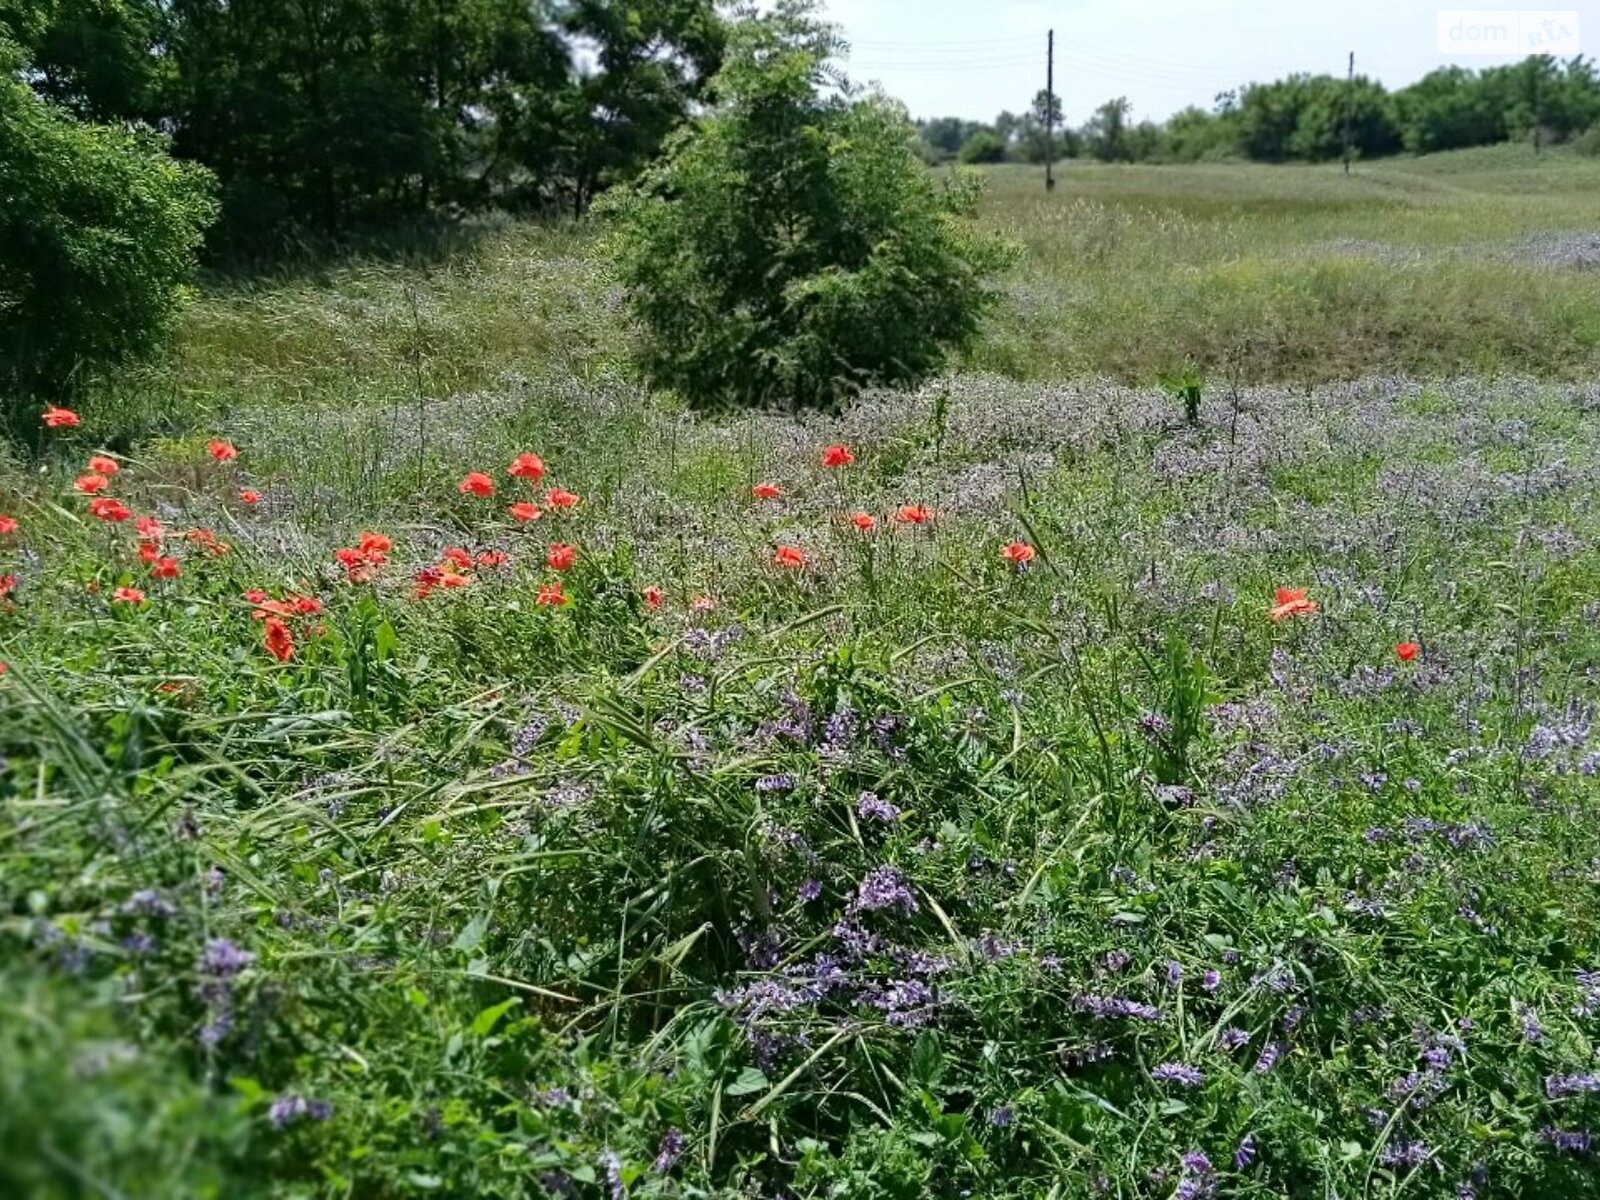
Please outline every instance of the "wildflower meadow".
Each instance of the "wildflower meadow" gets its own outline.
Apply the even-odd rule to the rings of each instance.
[[[185,1196],[1581,1196],[1595,1187],[1600,1000],[1594,829],[1600,399],[1585,385],[1396,378],[1209,397],[1193,425],[1165,392],[962,376],[863,397],[839,415],[701,421],[615,380],[547,377],[467,400],[443,433],[377,410],[245,411],[193,436],[112,450],[69,408],[43,411],[44,459],[0,492],[4,896],[0,1135],[10,1194]],[[328,475],[327,462],[355,443],[374,455],[365,471]]]

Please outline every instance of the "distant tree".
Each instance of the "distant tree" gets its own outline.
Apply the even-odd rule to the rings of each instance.
[[[1129,140],[1128,120],[1132,106],[1126,98],[1118,96],[1097,108],[1082,132],[1083,143],[1088,153],[1102,162],[1131,161],[1132,149]]]
[[[942,185],[915,159],[911,123],[901,107],[878,94],[862,95],[843,87],[829,64],[838,41],[808,0],[779,0],[772,11],[737,23],[706,114],[670,142],[665,156],[632,187],[611,193],[604,205],[617,218],[607,246],[643,331],[642,364],[651,378],[701,407],[733,403],[830,406],[863,386],[919,380],[975,335],[995,297],[985,279],[1006,260],[1005,248],[971,224],[977,184],[967,172]]]
[[[166,21],[162,0],[8,0],[0,6],[0,37],[7,37],[27,56],[29,80],[36,92],[76,115],[89,120],[106,121],[148,118],[156,113],[158,76],[162,62],[155,51]]]
[[[1192,105],[1170,117],[1163,128],[1161,153],[1165,157],[1177,162],[1192,162],[1223,157],[1238,151],[1238,123],[1233,113],[1219,114]]]
[[[1043,88],[1035,94],[1030,108],[1030,112],[1035,121],[1041,125],[1050,125],[1059,130],[1064,126],[1064,112],[1059,94],[1053,94]]]
[[[1342,156],[1347,119],[1352,149],[1359,158],[1372,158],[1395,153],[1402,147],[1403,137],[1393,98],[1377,82],[1358,76],[1353,83],[1326,75],[1307,80],[1296,126],[1291,135],[1288,150],[1291,157],[1306,161],[1328,161]]]
[[[992,130],[981,130],[974,133],[963,143],[958,155],[959,161],[965,164],[986,164],[999,163],[1005,161],[1007,149],[1006,143]]]
[[[1505,139],[1509,133],[1504,106],[1476,72],[1458,65],[1434,70],[1396,95],[1396,105],[1404,148],[1418,154],[1469,146],[1491,144]]]

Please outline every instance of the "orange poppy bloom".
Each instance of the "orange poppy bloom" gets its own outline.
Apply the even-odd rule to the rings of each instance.
[[[81,424],[81,419],[78,414],[71,410],[64,408],[52,406],[47,406],[42,416],[43,424],[50,428],[67,428],[76,427]]]
[[[9,664],[4,661],[0,661],[0,677],[3,677],[9,670]]]
[[[242,489],[239,493],[239,498],[242,503],[249,506],[254,506],[259,504],[262,499],[262,495],[257,491],[250,489]]]
[[[903,506],[897,510],[895,518],[898,523],[921,525],[930,522],[934,517],[933,511],[919,504]]]
[[[194,528],[185,532],[184,536],[186,540],[201,547],[214,557],[224,557],[231,551],[231,544],[217,538],[214,532],[205,528]]]
[[[441,571],[438,582],[440,586],[451,589],[467,586],[474,580],[470,574],[462,574],[453,569],[448,568]]]
[[[491,478],[486,474],[479,472],[471,472],[464,477],[458,485],[458,492],[465,495],[469,494],[480,497],[487,497],[494,494],[495,486]]]
[[[779,545],[776,550],[773,561],[778,566],[786,568],[802,568],[805,564],[805,556],[799,548],[783,545]]]
[[[135,530],[138,537],[143,540],[158,541],[164,537],[164,528],[159,520],[148,516],[140,516],[135,523]]]
[[[556,543],[549,547],[546,557],[546,563],[551,569],[564,572],[571,569],[576,564],[577,550],[575,546],[565,543]]]
[[[88,495],[98,495],[108,486],[109,480],[103,475],[90,473],[81,476],[76,479],[73,486],[76,491]]]
[[[752,494],[756,499],[767,500],[776,499],[782,495],[779,485],[769,482],[762,482],[752,487]]]
[[[385,535],[364,530],[360,535],[357,549],[375,565],[382,565],[386,560],[386,555],[393,547],[392,540]]]
[[[113,498],[97,496],[89,502],[89,514],[98,519],[113,523],[118,523],[125,521],[131,517],[131,511],[119,501]]]
[[[220,463],[233,461],[238,455],[237,449],[228,441],[215,437],[208,442],[207,449],[211,458]]]
[[[443,571],[437,567],[427,567],[418,571],[414,577],[417,585],[412,594],[413,599],[419,601],[426,600],[433,590],[442,583]]]
[[[833,468],[847,466],[855,462],[855,457],[848,447],[842,444],[833,444],[823,448],[821,460],[821,465],[828,468]]]
[[[293,636],[287,624],[278,616],[269,615],[264,619],[263,644],[266,651],[281,663],[289,661],[293,654]]]
[[[159,556],[151,564],[151,577],[159,579],[174,579],[179,577],[181,573],[181,565],[177,559],[167,556]]]
[[[507,469],[509,475],[515,478],[528,479],[536,482],[542,478],[545,473],[545,465],[538,455],[526,452],[518,455]]]
[[[1410,663],[1418,657],[1421,648],[1419,644],[1414,642],[1403,642],[1395,645],[1395,654],[1400,661]]]
[[[145,593],[139,589],[130,587],[118,587],[113,593],[112,601],[137,605],[145,602]]]
[[[545,498],[546,506],[553,508],[567,509],[574,507],[579,503],[581,498],[576,494],[556,486],[548,491]]]
[[[18,582],[17,577],[13,574],[0,576],[0,600],[4,600],[14,592]]]
[[[313,615],[321,612],[323,607],[321,601],[315,598],[291,593],[286,598],[287,602],[291,605],[295,613],[299,615]]]
[[[1013,542],[1008,544],[1000,551],[1001,557],[1020,566],[1032,562],[1036,555],[1036,551],[1030,544],[1022,542]]]
[[[345,570],[348,581],[357,583],[366,582],[371,579],[373,565],[366,554],[356,547],[342,547],[334,550],[333,556]]]
[[[268,599],[268,593],[260,589],[249,589],[243,593],[243,598],[251,604],[258,605],[264,602]]]
[[[544,513],[535,504],[527,502],[520,502],[510,505],[508,511],[513,519],[520,523],[526,523],[540,519]]]
[[[19,529],[18,522],[13,518],[5,516],[0,516],[0,536],[15,534]]]
[[[1317,603],[1306,598],[1306,588],[1296,589],[1280,587],[1275,592],[1275,603],[1269,610],[1268,616],[1277,623],[1294,616],[1309,615],[1318,611]]]
[[[506,552],[497,550],[480,552],[476,560],[478,566],[488,568],[498,568],[504,566],[510,561],[510,557]]]
[[[855,528],[863,532],[871,531],[877,524],[876,518],[870,514],[859,510],[851,515],[850,522]]]
[[[448,547],[441,554],[442,560],[464,570],[470,570],[473,565],[472,555],[462,547]]]
[[[654,585],[643,588],[642,596],[647,608],[653,611],[659,610],[664,602],[664,595],[662,589]]]
[[[717,606],[715,600],[709,596],[702,595],[694,598],[691,604],[691,608],[697,612],[706,612],[714,610]]]
[[[561,606],[570,603],[570,598],[565,595],[560,584],[556,583],[540,586],[535,597],[536,604],[543,606]]]
[[[92,473],[108,477],[116,475],[120,469],[120,465],[116,460],[104,455],[95,455],[88,460],[87,470]]]
[[[138,548],[138,556],[141,562],[151,564],[161,557],[161,549],[158,543],[141,541]]]

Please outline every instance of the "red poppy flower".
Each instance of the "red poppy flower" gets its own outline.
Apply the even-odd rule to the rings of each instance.
[[[0,516],[0,536],[15,534],[19,529],[18,522],[13,518],[5,516]]]
[[[545,465],[538,455],[531,453],[525,452],[518,455],[507,469],[509,475],[515,478],[527,479],[536,482],[542,478],[545,473]]]
[[[577,550],[575,546],[565,543],[556,543],[549,547],[546,557],[546,563],[551,569],[564,572],[571,569],[576,564]]]
[[[194,528],[185,532],[183,536],[190,542],[201,547],[214,557],[224,557],[231,551],[232,545],[219,539],[213,531],[205,528]]]
[[[152,517],[142,516],[135,521],[135,530],[138,537],[142,540],[159,541],[164,537],[165,531],[160,521]]]
[[[167,556],[159,556],[151,564],[151,577],[159,579],[174,579],[179,577],[181,573],[181,565],[177,559]]]
[[[653,611],[659,610],[664,602],[664,595],[662,589],[654,585],[643,588],[642,594],[646,607]]]
[[[370,562],[367,554],[355,547],[343,547],[333,550],[334,557],[346,571],[347,581],[355,583],[364,583],[371,579],[374,564]]]
[[[67,428],[76,427],[81,424],[81,419],[78,414],[69,409],[52,406],[48,406],[43,413],[42,419],[45,426],[52,428]]]
[[[472,555],[462,547],[448,547],[441,554],[442,560],[464,570],[470,570],[473,565]]]
[[[89,502],[89,512],[91,516],[101,520],[113,523],[119,523],[130,518],[132,514],[121,502],[113,498],[97,496]]]
[[[1268,614],[1273,621],[1280,622],[1291,617],[1312,614],[1318,611],[1317,603],[1306,598],[1306,588],[1296,589],[1280,587],[1275,591],[1275,604],[1269,609]]]
[[[1421,648],[1419,644],[1414,642],[1403,642],[1395,645],[1395,654],[1400,661],[1410,663],[1418,657]]]
[[[439,585],[448,589],[460,588],[468,585],[474,580],[470,574],[462,574],[451,568],[447,568],[441,571],[439,579]]]
[[[144,592],[139,589],[131,587],[118,587],[113,593],[112,598],[114,602],[126,603],[135,605],[144,603],[146,598]]]
[[[299,615],[313,615],[321,612],[323,607],[321,601],[316,598],[291,593],[286,598],[287,602],[291,605],[295,613]]]
[[[458,492],[465,495],[469,494],[480,497],[493,496],[495,489],[494,481],[487,475],[480,472],[473,472],[466,475],[458,485]]]
[[[109,480],[100,474],[89,473],[78,477],[73,484],[74,490],[87,495],[99,495],[108,486]]]
[[[116,475],[120,469],[120,465],[115,459],[102,455],[95,455],[88,460],[87,470],[92,473],[108,477]]]
[[[269,615],[264,619],[263,644],[266,651],[281,663],[289,661],[293,654],[294,647],[292,634],[287,624],[279,616]]]
[[[851,514],[850,522],[857,529],[864,532],[872,530],[877,524],[876,518],[862,510]]]
[[[783,545],[779,545],[776,550],[773,561],[778,566],[786,568],[802,568],[805,564],[805,556],[799,548]]]
[[[931,510],[919,504],[902,506],[897,511],[895,517],[896,521],[902,524],[910,524],[921,525],[930,522],[934,515]]]
[[[1036,550],[1030,544],[1023,542],[1013,542],[1006,545],[1000,552],[1002,558],[1020,566],[1033,561],[1036,555]]]
[[[392,540],[385,535],[364,530],[360,536],[357,549],[374,565],[381,565],[387,561],[386,555],[393,547]]]
[[[243,598],[251,604],[258,605],[264,602],[268,599],[268,593],[260,589],[249,589],[243,593]]]
[[[419,601],[427,599],[430,594],[442,582],[443,572],[439,567],[427,567],[418,571],[414,577],[417,585],[412,594],[412,598]]]
[[[558,487],[548,491],[545,500],[547,507],[566,509],[574,507],[579,503],[581,498],[576,494]]]
[[[848,447],[842,444],[833,444],[823,448],[821,460],[821,465],[828,468],[833,468],[847,466],[855,462],[855,457]]]
[[[480,552],[476,560],[478,566],[488,568],[498,568],[504,566],[510,561],[510,557],[506,552],[497,550]]]
[[[697,612],[706,612],[714,610],[717,605],[715,599],[709,596],[703,595],[694,598],[691,604],[691,608]]]
[[[0,600],[4,600],[14,592],[18,583],[17,577],[13,574],[0,576]]]
[[[249,506],[254,506],[259,504],[262,499],[262,495],[257,491],[250,489],[241,489],[239,493],[239,498],[242,503]]]
[[[9,664],[4,661],[0,661],[0,677],[3,677],[9,670]]]
[[[158,558],[162,557],[161,548],[158,543],[140,541],[138,548],[138,557],[141,562],[147,564],[153,564]]]
[[[543,606],[561,606],[570,603],[570,598],[565,595],[560,584],[556,583],[540,586],[535,597],[536,604]]]
[[[782,494],[779,485],[769,482],[762,482],[752,487],[752,495],[758,499],[765,500],[777,499]]]
[[[219,463],[230,462],[237,458],[238,452],[234,446],[226,440],[213,438],[208,442],[207,449],[211,458]]]
[[[511,517],[520,523],[526,523],[540,519],[544,513],[535,504],[527,502],[520,502],[510,505],[508,511]]]

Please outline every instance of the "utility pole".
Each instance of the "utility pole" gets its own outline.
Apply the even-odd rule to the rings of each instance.
[[[1349,175],[1351,164],[1352,123],[1354,99],[1354,66],[1355,54],[1351,50],[1349,57],[1343,128],[1343,168],[1345,174]]]
[[[1053,190],[1055,183],[1053,175],[1053,130],[1055,99],[1053,87],[1053,58],[1054,36],[1052,28],[1048,34],[1047,49],[1046,126],[1046,185],[1047,191]]]

